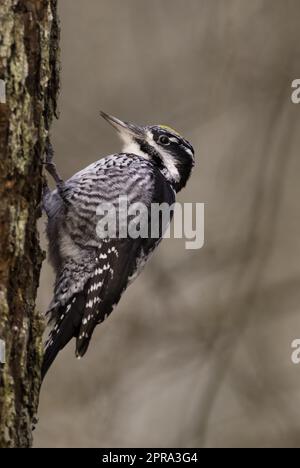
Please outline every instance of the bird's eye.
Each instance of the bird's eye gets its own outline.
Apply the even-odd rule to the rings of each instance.
[[[167,136],[163,135],[159,137],[158,142],[163,145],[168,145],[170,142],[169,138]]]

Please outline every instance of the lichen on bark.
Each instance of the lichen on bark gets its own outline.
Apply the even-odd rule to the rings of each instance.
[[[57,15],[57,0],[0,0],[0,79],[4,80],[6,89],[6,103],[0,104],[0,322],[0,338],[6,342],[6,363],[0,367],[0,447],[29,447],[32,442],[32,423],[37,410],[40,384],[40,369],[42,354],[42,336],[44,324],[42,317],[35,307],[35,301],[43,255],[40,249],[36,223],[41,199],[43,155],[45,141],[53,118],[57,112],[56,104],[59,85],[59,29]]]

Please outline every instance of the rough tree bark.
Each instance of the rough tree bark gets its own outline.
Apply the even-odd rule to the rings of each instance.
[[[38,207],[41,199],[43,155],[44,146],[52,119],[56,112],[56,102],[59,84],[57,0],[0,0],[0,79],[4,81],[6,89],[6,103],[0,103],[0,339],[5,340],[6,346],[6,363],[0,365],[0,447],[29,447],[32,442],[32,423],[37,410],[40,384],[40,370],[42,351],[43,318],[35,308],[35,301],[41,264],[43,257],[40,247],[36,223],[39,212]]]

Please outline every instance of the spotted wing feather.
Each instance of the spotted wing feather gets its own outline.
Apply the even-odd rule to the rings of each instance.
[[[96,325],[104,321],[110,314],[119,301],[130,280],[137,267],[137,261],[138,253],[141,249],[141,244],[127,239],[122,242],[119,241],[118,249],[111,240],[106,245],[106,253],[103,253],[103,247],[101,253],[104,261],[101,266],[98,265],[94,273],[89,280],[86,286],[86,303],[84,309],[82,321],[76,342],[76,352],[77,356],[83,356],[87,349],[93,332]]]

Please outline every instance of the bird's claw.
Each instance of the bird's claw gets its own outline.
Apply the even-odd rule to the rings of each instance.
[[[45,159],[44,164],[47,165],[53,165],[53,160],[54,152],[53,147],[50,141],[50,139],[48,136],[45,143]]]
[[[49,174],[53,177],[56,183],[59,183],[61,180],[57,173],[56,166],[54,162],[53,163],[54,152],[53,147],[50,141],[50,137],[47,137],[45,144],[45,156],[44,165]]]

